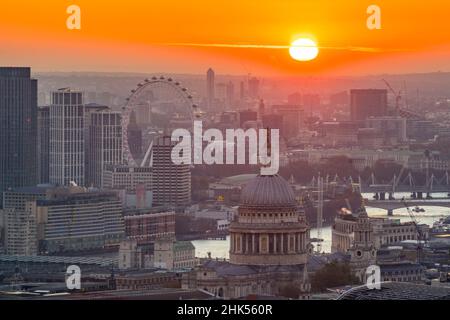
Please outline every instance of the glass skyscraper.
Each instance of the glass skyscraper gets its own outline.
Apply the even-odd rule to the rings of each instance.
[[[31,78],[31,72],[30,68],[24,67],[0,67],[0,207],[3,206],[2,200],[4,191],[10,188],[26,186],[34,186],[37,182],[36,156],[37,134],[37,80]]]

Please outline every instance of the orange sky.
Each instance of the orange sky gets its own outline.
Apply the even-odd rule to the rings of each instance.
[[[178,1],[131,0],[125,1],[79,0],[64,1],[60,0],[3,0],[0,6],[1,65],[30,65],[36,71],[115,71],[203,73],[210,65],[223,74],[295,75],[314,74],[361,74],[385,72],[403,72],[450,71],[450,28],[447,23],[450,12],[450,1],[436,0],[369,0],[304,0],[200,0]],[[314,37],[321,46],[335,49],[322,49],[317,59],[311,62],[300,62],[290,59],[287,49],[247,48],[231,47],[225,48],[192,46],[188,45],[223,44],[235,45],[248,44],[261,46],[288,45],[298,34],[308,34]],[[371,4],[378,4],[382,10],[382,30],[369,31],[366,27],[366,8]],[[82,12],[82,29],[73,31],[66,28],[66,8],[72,4],[80,5]],[[374,48],[382,51],[375,53],[349,51],[346,47],[359,47]],[[187,44],[175,46],[167,44]]]

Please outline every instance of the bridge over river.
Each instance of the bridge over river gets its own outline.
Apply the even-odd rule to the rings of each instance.
[[[392,215],[394,210],[402,208],[406,208],[403,200],[396,199],[390,200],[375,200],[369,199],[366,203],[366,205],[371,207],[376,208],[384,209],[388,211],[388,215]],[[450,198],[434,198],[432,199],[406,199],[406,203],[410,208],[427,206],[431,206],[446,207],[450,208]]]

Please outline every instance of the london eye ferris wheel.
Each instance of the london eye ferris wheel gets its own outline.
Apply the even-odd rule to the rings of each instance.
[[[201,114],[199,108],[193,101],[193,97],[191,93],[177,81],[169,77],[160,76],[146,79],[142,82],[138,83],[126,100],[122,113],[123,142],[124,160],[128,165],[144,167],[152,165],[152,157],[153,145],[156,138],[164,134],[164,131],[179,128],[185,128],[192,132],[193,123],[196,118],[200,118]]]

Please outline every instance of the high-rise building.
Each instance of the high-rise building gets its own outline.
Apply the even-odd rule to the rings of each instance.
[[[154,199],[155,205],[186,205],[190,203],[191,199],[191,179],[190,164],[174,164],[171,157],[172,150],[176,142],[171,141],[171,136],[164,136],[157,139],[153,149],[153,177]]]
[[[301,130],[305,129],[305,120],[306,118],[304,109],[300,106],[296,105],[273,105],[271,108],[274,114],[281,115],[283,118],[283,131],[286,137],[294,137],[298,135]]]
[[[253,98],[258,98],[259,96],[259,90],[260,82],[256,77],[252,77],[252,78],[248,80],[248,92],[250,97]]]
[[[388,115],[387,96],[387,90],[383,89],[355,89],[350,91],[351,99],[350,112],[352,121],[363,121],[370,117],[380,117]]]
[[[206,81],[206,86],[207,106],[210,111],[212,109],[214,105],[215,95],[215,74],[213,70],[214,69],[209,68],[207,72]]]
[[[49,183],[49,171],[50,137],[50,106],[38,107],[38,119],[37,154],[38,181],[40,184]]]
[[[6,67],[0,67],[0,207],[3,191],[10,188],[35,185],[37,181],[36,147],[37,143],[37,80],[31,79],[30,75],[31,71],[30,68]]]
[[[122,135],[121,112],[105,111],[95,113],[91,114],[89,126],[89,148],[86,155],[86,176],[87,184],[97,187],[104,187],[103,174],[106,166],[111,165],[118,165],[122,163]]]
[[[83,99],[83,92],[71,90],[70,88],[64,88],[52,93],[52,103],[50,109],[50,183],[62,186],[66,186],[72,183],[82,186],[85,184],[85,121]]]

